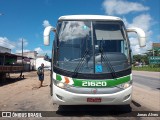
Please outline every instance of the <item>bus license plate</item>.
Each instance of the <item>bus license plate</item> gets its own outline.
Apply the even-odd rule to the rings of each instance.
[[[101,98],[87,98],[87,102],[101,102]]]

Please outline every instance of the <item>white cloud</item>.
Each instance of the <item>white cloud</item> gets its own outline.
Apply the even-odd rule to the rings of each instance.
[[[127,27],[132,27],[132,26],[141,28],[142,29],[147,33],[151,33],[150,28],[152,26],[152,22],[150,21],[152,21],[152,17],[148,14],[142,14],[138,16],[137,16],[134,18],[132,23],[127,25],[129,26]]]
[[[133,54],[141,54],[147,52],[148,49],[149,51],[152,47],[152,41],[148,41],[150,42],[147,42],[145,47],[141,48],[140,49],[139,45],[135,45],[133,46],[134,45],[131,46]]]
[[[39,47],[34,49],[36,51],[38,52],[36,53],[43,53],[43,50]]]
[[[137,34],[129,34],[130,41],[132,50],[133,52],[133,54],[140,54],[146,52],[147,50],[152,48],[152,43],[151,38],[152,32],[151,28],[153,21],[152,17],[148,14],[142,14],[138,16],[137,16],[133,19],[131,23],[128,22],[126,18],[123,18],[124,22],[127,27],[138,27],[144,30],[146,34],[146,47],[142,48],[139,47],[138,39],[136,35]]]
[[[103,3],[103,7],[105,11],[106,14],[111,15],[116,14],[118,15],[127,14],[131,12],[136,12],[145,11],[149,10],[149,7],[147,7],[139,3],[135,2],[129,2],[125,0],[105,0]]]
[[[22,38],[20,38],[16,41],[12,41],[10,40],[6,37],[0,37],[0,46],[5,47],[11,49],[11,53],[17,52],[15,53],[21,53],[22,51]],[[25,48],[28,44],[28,43],[26,39],[23,39],[23,44],[24,48],[23,51],[26,52],[31,50],[25,49]]]
[[[43,23],[44,28],[45,27],[50,26],[50,24],[48,20],[44,20]]]
[[[130,42],[131,46],[135,46],[139,44],[137,39],[134,37],[130,37],[129,40],[130,38]]]
[[[33,50],[37,51],[38,55],[45,55],[47,52],[47,55],[51,55],[51,50],[43,50],[42,48],[38,47]]]
[[[0,46],[5,47],[11,49],[12,49],[16,48],[15,43],[10,41],[7,37],[0,37]]]
[[[126,26],[129,27],[138,27],[144,30],[146,34],[147,37],[150,37],[152,33],[151,27],[153,24],[152,25],[153,21],[152,17],[148,14],[142,14],[140,15],[135,17],[132,21],[132,23],[129,23],[126,18],[123,18],[123,20]]]
[[[20,38],[19,38],[17,42],[17,47],[20,48],[22,47],[22,39],[23,41],[23,47],[26,47],[28,44],[27,40],[23,38],[24,39]]]

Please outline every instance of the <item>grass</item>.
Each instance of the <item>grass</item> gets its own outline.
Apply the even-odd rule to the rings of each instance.
[[[132,70],[143,71],[147,71],[160,72],[160,66],[158,65],[151,65],[147,66],[144,66],[140,67],[136,66],[138,67],[132,67]]]

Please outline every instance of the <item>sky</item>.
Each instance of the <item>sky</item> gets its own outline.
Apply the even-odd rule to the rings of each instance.
[[[138,44],[138,40],[134,34],[130,34],[130,41],[133,54],[139,54],[143,53],[152,48],[152,42],[160,42],[160,0],[0,0],[0,45],[11,49],[12,53],[22,52],[21,51],[22,42],[22,38],[24,42],[24,51],[37,51],[39,55],[43,55],[47,53],[51,57],[52,44],[54,37],[54,35],[52,32],[51,37],[50,46],[43,46],[43,32],[45,27],[50,25],[55,26],[59,17],[65,15],[87,14],[98,15],[105,15],[116,16],[122,18],[127,28],[132,26],[141,28],[145,31],[147,38],[146,48],[140,48]]]

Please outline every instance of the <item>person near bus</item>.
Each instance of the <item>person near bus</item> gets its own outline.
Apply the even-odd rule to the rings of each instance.
[[[43,86],[42,83],[43,85],[44,77],[44,64],[42,63],[40,67],[39,65],[37,72],[38,78],[40,82],[39,88]]]

